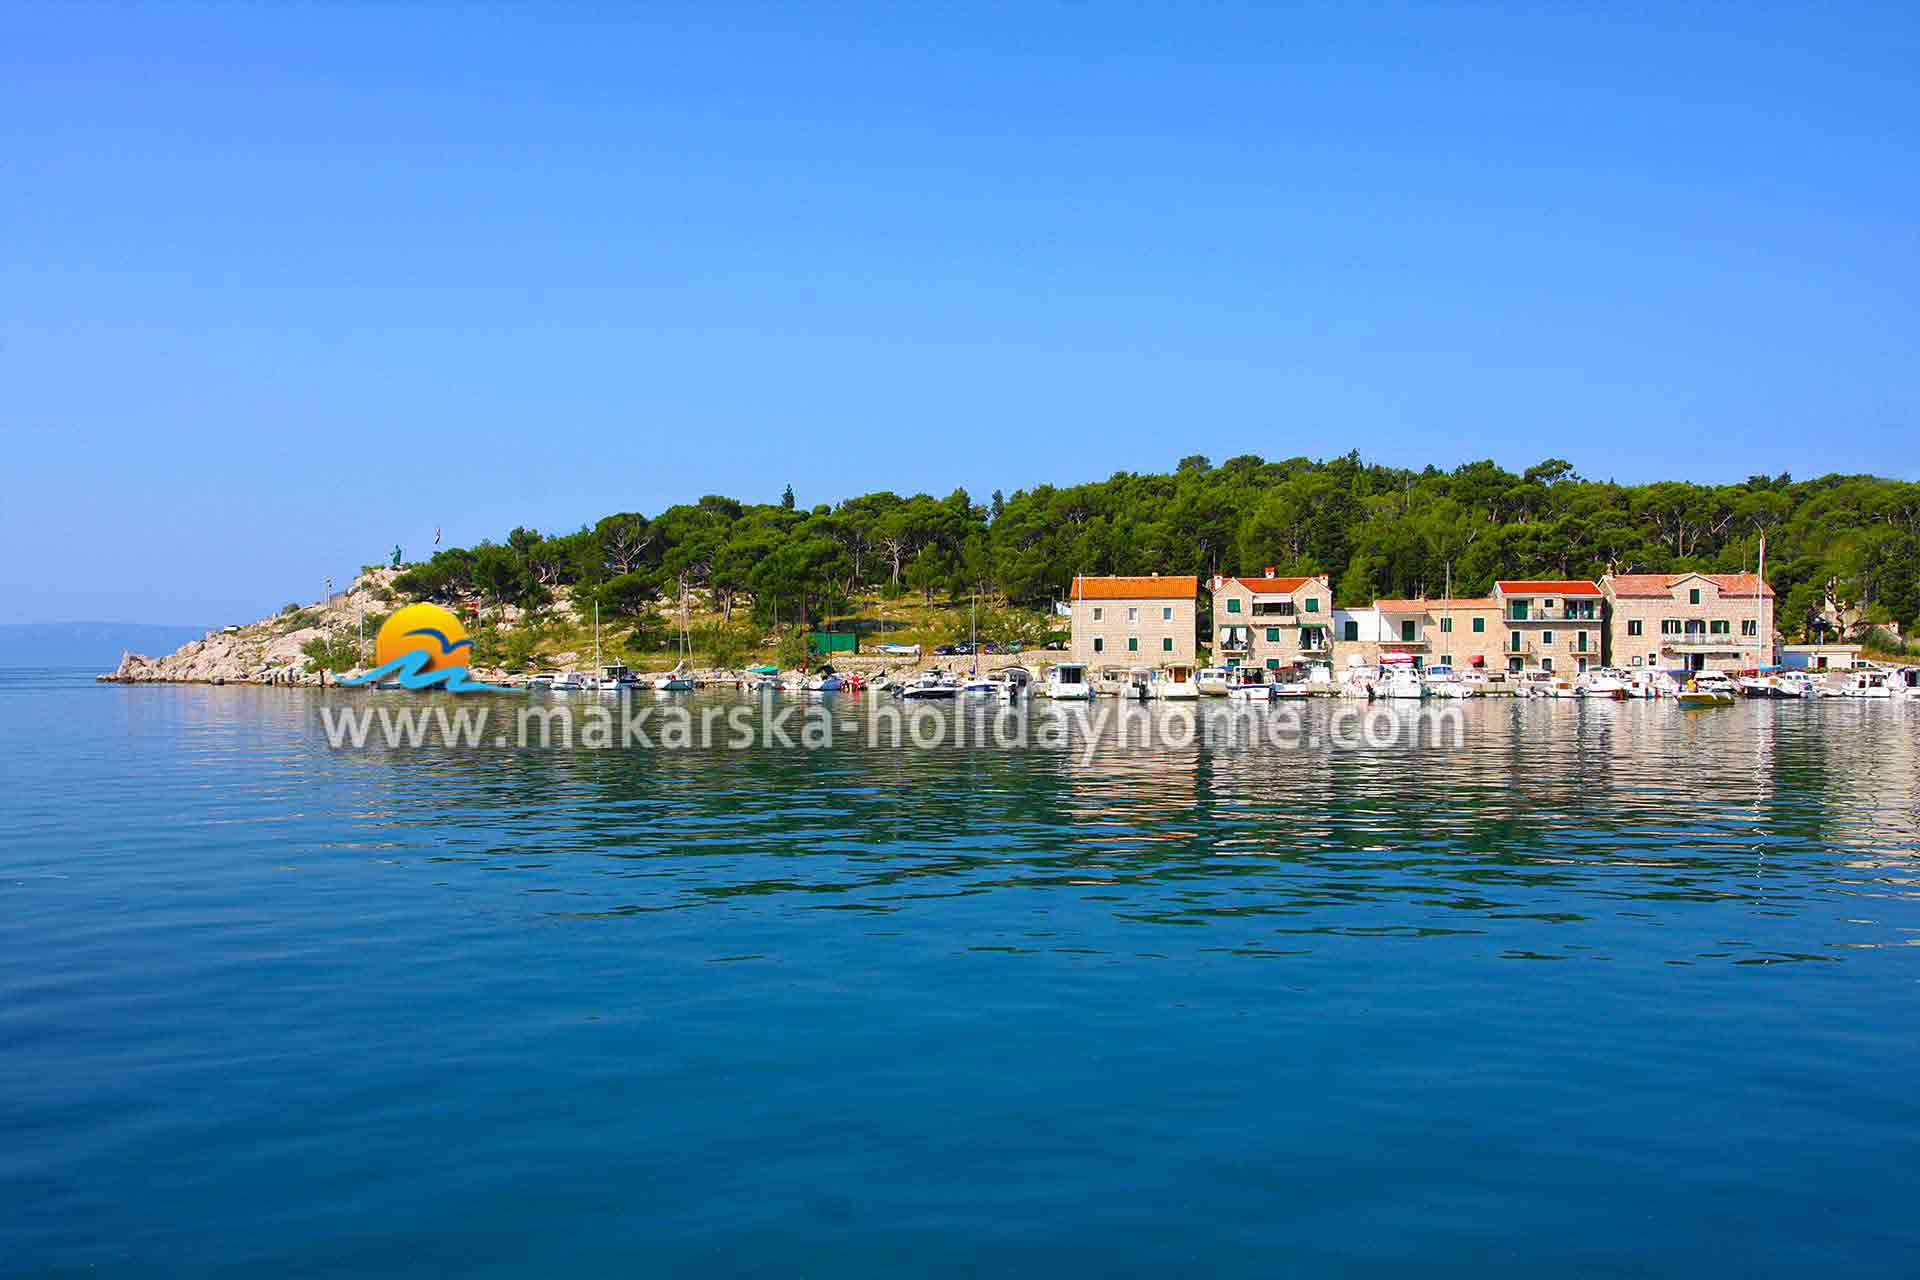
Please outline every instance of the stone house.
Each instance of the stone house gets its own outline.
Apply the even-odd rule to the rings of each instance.
[[[1278,669],[1313,661],[1328,661],[1332,655],[1334,614],[1332,590],[1327,576],[1277,577],[1270,566],[1261,577],[1216,577],[1211,580],[1213,612],[1213,661],[1221,664],[1236,663]]]
[[[1072,660],[1089,665],[1160,667],[1171,664],[1194,665],[1196,652],[1198,579],[1193,575],[1075,576],[1070,595]]]
[[[1756,574],[1660,574],[1608,575],[1602,580],[1608,612],[1609,665],[1626,668],[1651,667],[1667,670],[1730,670],[1771,664],[1774,659],[1774,593]]]

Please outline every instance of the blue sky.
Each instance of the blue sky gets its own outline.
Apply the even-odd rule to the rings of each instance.
[[[1920,474],[1914,458],[1920,22],[1913,7],[1256,5],[261,5],[0,6],[0,415],[9,481],[0,511],[0,622],[88,618],[211,623],[252,617],[402,545],[424,552],[437,522],[455,543],[719,493],[770,501],[790,482],[807,505],[877,488],[975,493],[1170,468],[1182,454],[1362,455],[1400,465],[1565,456],[1590,477],[1729,480],[1755,472]]]

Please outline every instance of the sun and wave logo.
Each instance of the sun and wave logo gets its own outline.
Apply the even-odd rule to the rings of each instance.
[[[501,691],[499,687],[471,681],[467,673],[473,642],[456,615],[437,605],[420,603],[404,606],[391,615],[380,628],[375,643],[376,666],[361,676],[340,681],[344,685],[362,685],[395,678],[403,689],[416,690],[438,687],[450,692]]]

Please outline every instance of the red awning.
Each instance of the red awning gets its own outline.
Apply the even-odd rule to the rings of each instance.
[[[1476,655],[1471,658],[1470,665],[1474,667],[1484,667],[1485,663],[1484,656]]]

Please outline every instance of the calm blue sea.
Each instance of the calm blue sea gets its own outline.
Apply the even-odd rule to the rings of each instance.
[[[1920,705],[1762,704],[1691,714],[1665,705],[1473,702],[1467,746],[1354,752],[1172,748],[1104,757],[995,749],[651,752],[329,751],[313,730],[314,699],[397,696],[240,688],[95,686],[86,673],[0,670],[0,1274],[13,1275],[1002,1275],[1912,1276],[1920,1258]]]

